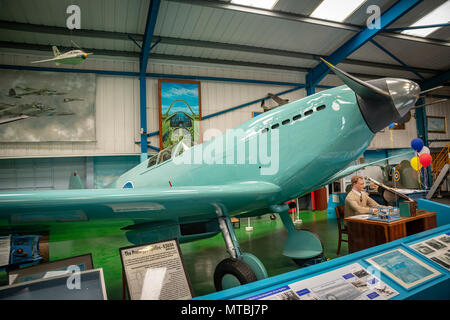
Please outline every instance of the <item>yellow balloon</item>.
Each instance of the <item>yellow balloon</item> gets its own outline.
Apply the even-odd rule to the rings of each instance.
[[[417,157],[412,158],[410,161],[411,165],[414,170],[419,171],[422,167],[422,165],[421,165],[419,157],[415,156]]]

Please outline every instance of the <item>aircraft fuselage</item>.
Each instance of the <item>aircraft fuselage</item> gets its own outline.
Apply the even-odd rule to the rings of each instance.
[[[136,188],[146,187],[173,188],[187,186],[214,185],[218,181],[222,184],[252,181],[270,182],[280,186],[282,190],[274,199],[270,199],[271,204],[279,204],[302,195],[326,185],[327,180],[361,155],[370,143],[374,134],[367,126],[359,108],[355,93],[346,86],[339,86],[287,104],[252,119],[233,129],[202,144],[196,145],[181,155],[149,168],[146,161],[122,175],[110,187],[121,188],[129,181]],[[267,143],[261,143],[263,135],[266,135]],[[184,157],[191,161],[182,161],[180,157]],[[245,149],[245,158],[241,156]],[[234,139],[234,144],[228,143]],[[202,157],[202,162],[196,161]],[[267,128],[267,132],[261,132]]]

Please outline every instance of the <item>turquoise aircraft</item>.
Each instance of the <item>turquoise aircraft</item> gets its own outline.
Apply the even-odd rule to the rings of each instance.
[[[244,123],[236,128],[201,144],[185,149],[179,144],[174,149],[171,157],[158,157],[157,161],[146,160],[121,176],[105,189],[34,191],[0,193],[0,220],[9,222],[10,230],[23,224],[43,221],[47,224],[61,220],[68,211],[72,220],[115,219],[131,218],[135,223],[125,228],[127,239],[136,245],[176,238],[182,243],[213,236],[221,232],[230,257],[220,262],[214,271],[214,281],[217,291],[268,277],[261,261],[251,253],[241,252],[229,217],[246,217],[272,213],[279,214],[288,234],[283,253],[300,265],[313,261],[319,261],[323,256],[323,248],[319,238],[309,231],[296,229],[290,218],[286,202],[311,192],[372,163],[347,167],[351,162],[359,158],[369,145],[375,133],[401,118],[413,107],[420,94],[420,86],[409,80],[391,78],[363,81],[352,76],[323,60],[345,84],[286,104]],[[72,188],[82,187],[75,175],[71,182]]]

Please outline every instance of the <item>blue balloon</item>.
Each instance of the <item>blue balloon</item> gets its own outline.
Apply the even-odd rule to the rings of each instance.
[[[424,143],[420,138],[416,138],[412,140],[411,143],[412,148],[418,152],[420,152],[422,149],[424,145]]]

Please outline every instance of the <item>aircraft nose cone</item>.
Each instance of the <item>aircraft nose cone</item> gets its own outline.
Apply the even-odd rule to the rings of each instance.
[[[387,78],[386,83],[394,105],[400,116],[400,118],[404,116],[415,104],[419,97],[420,93],[420,88],[418,84],[412,81],[403,79]]]

